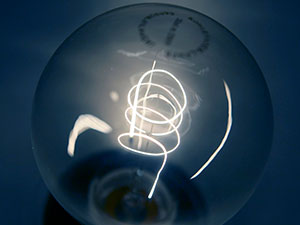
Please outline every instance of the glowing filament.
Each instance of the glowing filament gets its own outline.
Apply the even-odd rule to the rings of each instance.
[[[131,88],[128,93],[128,102],[129,106],[125,111],[125,117],[130,126],[129,132],[121,134],[118,138],[120,145],[133,152],[150,156],[165,156],[162,165],[157,174],[150,192],[147,198],[151,199],[158,181],[160,175],[167,161],[167,155],[177,149],[180,143],[180,137],[178,129],[182,122],[183,116],[183,112],[187,105],[186,94],[181,83],[179,81],[173,74],[165,70],[159,69],[154,69],[156,61],[154,61],[152,69],[143,74],[136,85]],[[171,135],[173,134],[176,138],[174,145],[168,148],[166,146],[159,138],[163,136]],[[157,101],[169,106],[169,111],[168,116],[159,106],[148,106],[151,101]],[[168,79],[176,86],[171,88],[166,85],[153,82],[154,78],[158,79]],[[162,152],[152,152],[147,150],[149,143],[160,148]],[[131,146],[134,137],[138,137],[138,143],[136,147]],[[147,141],[146,145],[143,148],[142,143],[143,138]],[[126,138],[130,140],[127,144],[125,142]],[[146,89],[145,93],[143,95],[143,89]],[[175,88],[177,94],[173,93]]]
[[[183,120],[183,113],[187,105],[187,97],[182,85],[176,77],[171,73],[165,70],[159,69],[155,69],[156,62],[155,60],[151,69],[143,74],[136,85],[131,88],[128,93],[127,99],[129,106],[125,111],[125,118],[130,126],[129,132],[123,133],[118,136],[118,141],[122,147],[133,152],[149,156],[164,156],[163,162],[157,173],[155,180],[147,197],[151,200],[161,173],[165,166],[168,154],[176,150],[180,144],[180,135],[178,130]],[[80,134],[88,129],[93,129],[106,134],[111,132],[112,128],[107,123],[92,115],[88,114],[83,114],[78,117],[70,134],[69,139],[67,152],[72,157],[74,156],[75,144],[77,139]],[[228,111],[227,128],[224,136],[219,146],[205,163],[190,179],[193,179],[200,175],[214,159],[223,147],[228,138],[232,125],[232,104],[230,90],[226,82],[223,80],[228,104]],[[138,141],[134,147],[134,140],[136,137]],[[158,146],[159,151],[152,151]],[[172,87],[168,86],[171,82]],[[157,103],[161,103],[158,107]]]

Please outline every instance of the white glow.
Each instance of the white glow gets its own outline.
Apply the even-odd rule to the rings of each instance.
[[[156,62],[155,60],[153,63],[152,69],[143,74],[136,85],[131,88],[128,93],[128,101],[129,107],[125,111],[125,117],[130,126],[130,132],[121,134],[118,138],[118,140],[121,146],[130,151],[141,154],[151,156],[164,156],[164,160],[161,167],[158,172],[150,192],[147,198],[151,199],[155,190],[160,174],[166,163],[168,154],[176,150],[180,144],[180,137],[178,129],[182,122],[183,112],[187,104],[186,94],[179,80],[171,73],[165,70],[159,69],[154,69]],[[152,82],[153,78],[156,74],[160,74],[170,78],[177,84],[172,88],[176,88],[181,91],[182,104],[169,89],[161,84],[159,84]],[[158,99],[168,104],[172,110],[172,116],[169,118],[159,111],[159,107],[151,108],[147,106],[147,101],[151,99]],[[165,145],[153,137],[160,137],[172,134],[173,132],[176,136],[177,141],[175,145],[169,149],[166,149]],[[156,145],[163,151],[159,153],[146,152],[146,149],[142,149],[142,140],[144,139]],[[138,138],[138,143],[137,148],[127,145],[122,141],[126,136],[126,140],[136,137]],[[165,125],[169,125],[169,129],[155,132],[152,130],[153,126],[162,126]],[[160,120],[151,118],[145,115],[147,111],[154,115],[158,116]],[[162,93],[149,93],[152,86],[158,89]],[[140,96],[141,88],[145,86],[146,90],[144,96]],[[150,131],[146,129],[144,123],[146,122],[152,125]],[[140,118],[140,125],[137,124],[137,118]],[[134,101],[131,100],[134,93]],[[129,119],[129,115],[131,112],[131,119]],[[142,111],[142,114],[138,112],[138,110]],[[149,77],[148,81],[144,81]],[[135,132],[136,129],[139,132]]]
[[[111,98],[113,102],[118,102],[119,100],[119,94],[115,91],[111,91],[110,94],[110,98]]]
[[[193,179],[195,178],[202,173],[205,168],[210,164],[220,151],[223,147],[229,135],[232,125],[232,104],[230,90],[226,82],[224,81],[225,90],[227,98],[228,106],[228,113],[227,128],[224,136],[219,146],[202,167],[189,179]]]
[[[69,155],[72,157],[74,156],[75,146],[76,141],[79,135],[85,131],[89,129],[93,129],[100,132],[105,133],[109,133],[113,130],[112,129],[107,123],[92,115],[88,114],[84,114],[79,116],[75,123],[73,128],[70,133],[69,137],[68,146],[67,150]]]
[[[119,51],[118,49],[118,53],[122,54],[128,57],[139,57],[147,53],[147,51],[135,52],[131,52],[120,49]]]
[[[149,193],[147,198],[151,199],[155,190],[158,181],[161,173],[165,166],[167,161],[168,155],[179,147],[180,143],[180,135],[178,130],[183,120],[183,113],[187,105],[187,97],[182,85],[176,77],[168,71],[160,69],[155,69],[156,61],[154,61],[152,69],[143,74],[136,85],[129,90],[127,98],[129,106],[125,111],[125,118],[130,126],[129,132],[123,133],[118,136],[118,141],[121,146],[128,150],[139,154],[156,157],[157,156],[164,156],[163,162],[157,173],[155,180]],[[70,133],[67,151],[72,158],[74,155],[76,141],[79,135],[88,129],[92,129],[104,133],[109,133],[113,130],[110,125],[96,117],[89,114],[84,114],[79,116],[75,123],[73,128]],[[223,80],[228,104],[228,113],[227,128],[224,136],[219,146],[205,163],[190,179],[193,179],[200,175],[214,159],[223,147],[227,140],[232,126],[232,103],[230,90],[226,82]],[[150,107],[147,102],[152,100],[158,100],[167,105],[170,111],[168,116],[164,115],[159,106],[154,106]],[[167,77],[174,82],[171,91],[169,86],[157,83],[153,81],[157,74],[160,74],[163,78]],[[163,137],[173,134],[176,139],[172,145],[167,148],[163,142]],[[152,152],[147,149],[150,143],[160,148],[161,152]],[[115,102],[119,101],[119,96],[117,92],[111,92],[110,97]],[[133,138],[138,138],[138,143],[136,147],[133,146]],[[147,88],[143,96],[140,96],[143,88]],[[143,147],[142,140],[147,141]],[[153,130],[154,126],[157,129]],[[176,96],[174,93],[176,89]]]
[[[138,84],[131,89],[133,89],[135,88],[134,102],[132,105],[131,98],[131,91],[129,92],[128,97],[128,102],[130,106],[132,109],[132,116],[130,130],[130,137],[133,137],[134,129],[134,125],[136,122],[136,117],[137,115],[141,117],[142,119],[146,119],[148,118],[144,118],[138,113],[137,112],[137,107],[139,96],[140,87],[143,85],[144,85],[143,80],[148,76],[154,73],[161,73],[171,77],[178,85],[179,86],[183,96],[184,102],[183,106],[181,106],[180,111],[171,119],[173,120],[177,119],[183,112],[183,111],[186,107],[187,102],[186,101],[186,94],[181,84],[177,78],[172,74],[169,72],[165,70],[159,69],[152,69],[143,74],[142,76],[139,80]],[[149,83],[154,86],[156,84]],[[162,88],[164,86],[158,85],[159,86]],[[157,61],[154,61],[154,66],[156,62]],[[164,122],[166,123],[170,122],[168,121]]]

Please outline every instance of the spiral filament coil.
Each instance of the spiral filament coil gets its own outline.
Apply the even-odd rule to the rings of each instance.
[[[118,138],[119,143],[125,148],[136,153],[152,156],[165,156],[161,167],[158,172],[151,190],[148,196],[149,200],[152,196],[161,172],[166,164],[168,154],[176,150],[180,143],[180,135],[178,129],[183,121],[183,113],[187,105],[186,94],[182,85],[176,77],[171,73],[165,70],[154,68],[157,61],[154,61],[152,69],[144,73],[139,80],[138,83],[131,88],[128,93],[128,102],[129,106],[125,111],[125,117],[130,126],[130,131],[126,133],[121,134]],[[168,86],[169,82],[176,86],[176,88]],[[152,151],[155,146],[159,148],[159,151]],[[167,136],[174,136],[173,138],[165,139]],[[148,148],[150,144],[153,148]],[[158,79],[158,83],[154,81]],[[133,140],[137,138],[137,142]]]

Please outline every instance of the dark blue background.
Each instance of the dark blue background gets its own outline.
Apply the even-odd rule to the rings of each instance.
[[[39,77],[49,58],[66,37],[86,21],[110,9],[131,3],[150,2],[155,1],[101,0],[73,1],[69,0],[51,1],[29,1],[1,2],[0,65],[0,138],[0,224],[41,224],[47,197],[47,192],[37,170],[31,150],[30,129],[30,117],[32,100]],[[300,5],[291,0],[280,1],[262,0],[242,1],[192,0],[188,1],[170,0],[154,2],[172,3],[188,7],[199,11],[211,17],[227,27],[244,43],[256,59],[264,74],[271,94],[274,110],[274,138],[272,151],[263,176],[253,196],[240,212],[226,224],[250,225],[254,224],[269,225],[299,225],[300,195],[300,164],[299,156],[300,146],[298,142],[300,138],[298,129],[300,109],[299,103],[300,85],[299,71],[300,59],[300,24],[299,11]]]

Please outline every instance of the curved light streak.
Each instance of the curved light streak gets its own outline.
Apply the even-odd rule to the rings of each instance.
[[[165,70],[159,69],[154,69],[156,62],[155,60],[153,63],[152,69],[144,73],[139,80],[137,84],[130,89],[127,97],[129,106],[125,111],[125,118],[130,126],[129,132],[119,135],[118,140],[121,146],[130,151],[149,156],[165,156],[162,165],[157,173],[156,178],[149,193],[148,198],[151,199],[155,190],[159,177],[166,163],[168,154],[176,150],[180,144],[180,136],[178,129],[182,122],[183,116],[183,112],[187,105],[187,97],[182,85],[178,79],[171,73]],[[158,73],[170,78],[177,84],[178,88],[181,92],[182,104],[176,97],[167,87],[157,83],[152,82],[153,77]],[[164,102],[170,106],[171,113],[172,115],[168,117],[161,112],[159,107],[151,108],[147,106],[147,102],[151,99],[157,99]],[[167,149],[163,143],[157,139],[160,137],[165,136],[175,134],[177,140],[175,145]],[[143,149],[141,144],[142,138],[158,146],[163,151],[157,153],[147,152],[147,149]],[[132,146],[127,145],[122,141],[125,136],[132,141],[135,136],[139,139],[136,149]],[[166,125],[170,126],[168,130],[162,129],[162,131],[153,131],[152,129],[154,126],[159,128]],[[146,112],[158,116],[160,120],[151,118]],[[150,89],[154,87],[160,92],[158,93],[150,93]],[[141,97],[141,88],[146,87],[145,95]],[[145,122],[152,125],[150,131],[146,129]],[[140,124],[137,123],[137,118],[140,118]],[[134,99],[132,103],[132,95]],[[131,119],[129,118],[131,113]]]
[[[68,154],[72,157],[74,156],[75,146],[76,141],[79,135],[85,131],[89,129],[93,129],[100,132],[105,133],[110,133],[112,130],[111,126],[102,120],[92,115],[88,114],[83,114],[78,117],[78,118],[75,123],[73,128],[70,133],[69,138],[67,150]]]
[[[228,113],[227,128],[224,136],[219,146],[201,168],[190,178],[191,180],[195,178],[201,174],[206,168],[214,159],[223,147],[228,138],[232,125],[232,102],[231,97],[230,90],[226,82],[224,81],[223,80],[227,98],[228,106]]]

